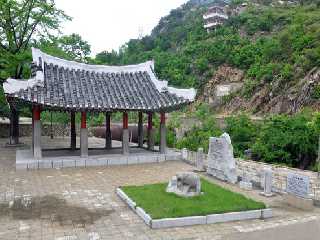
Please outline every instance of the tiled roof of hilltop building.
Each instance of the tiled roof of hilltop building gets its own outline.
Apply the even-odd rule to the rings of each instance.
[[[196,91],[193,89],[179,89],[168,87],[168,82],[158,80],[154,72],[154,63],[151,61],[137,65],[119,66],[90,65],[68,61],[50,56],[37,49],[33,49],[33,63],[35,67],[33,77],[28,80],[20,80],[8,79],[4,84],[4,90],[8,98],[14,98],[32,104],[37,104],[41,105],[45,108],[61,108],[65,110],[119,111],[171,111],[181,107],[194,101]]]

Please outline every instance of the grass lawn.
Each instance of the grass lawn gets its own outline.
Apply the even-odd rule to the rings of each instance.
[[[242,211],[262,209],[266,208],[265,203],[257,202],[240,194],[232,192],[209,182],[203,179],[201,179],[203,195],[191,198],[186,198],[180,197],[172,193],[167,193],[166,191],[167,183],[139,186],[129,186],[121,188],[132,200],[136,202],[138,206],[144,209],[153,219],[186,217],[189,216],[203,216],[211,214],[215,214],[231,212],[238,212]]]

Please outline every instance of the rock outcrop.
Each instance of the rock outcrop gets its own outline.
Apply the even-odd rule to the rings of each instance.
[[[203,90],[203,94],[198,100],[209,104],[213,107],[217,107],[223,103],[222,98],[231,94],[235,92],[240,89],[243,85],[244,72],[238,69],[230,67],[226,65],[221,65],[218,69],[211,80],[207,83]]]

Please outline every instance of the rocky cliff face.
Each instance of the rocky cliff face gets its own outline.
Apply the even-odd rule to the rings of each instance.
[[[302,79],[289,85],[282,86],[280,83],[274,83],[273,85],[263,84],[257,88],[251,98],[246,98],[241,95],[244,84],[244,72],[238,69],[223,65],[216,72],[211,80],[205,85],[202,96],[199,96],[198,100],[206,103],[215,108],[220,112],[226,114],[244,111],[250,113],[261,114],[261,115],[269,113],[273,114],[278,113],[283,113],[292,114],[301,110],[305,107],[311,107],[315,110],[320,110],[320,102],[317,96],[315,96],[317,89],[320,89],[320,68],[316,68],[311,71]],[[229,101],[224,101],[223,98],[229,95]]]
[[[254,95],[250,98],[246,99],[240,95],[235,96],[233,99],[222,107],[222,111],[229,113],[244,111],[262,114],[273,113],[283,113],[292,114],[297,112],[306,107],[312,107],[313,110],[320,110],[320,102],[315,95],[316,90],[320,85],[320,69],[315,67],[307,76],[291,86],[277,86],[263,85],[255,91]]]
[[[221,65],[218,69],[212,78],[205,86],[203,90],[203,94],[199,98],[198,100],[204,102],[209,103],[213,107],[219,107],[223,102],[223,97],[230,95],[238,91],[243,86],[244,72],[238,69],[230,67],[226,65]]]

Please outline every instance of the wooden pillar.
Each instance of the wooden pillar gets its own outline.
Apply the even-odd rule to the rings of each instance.
[[[41,159],[42,157],[41,138],[41,111],[40,106],[33,106],[33,155],[35,159]]]
[[[106,137],[105,141],[106,139],[105,148],[108,149],[112,149],[112,140],[111,123],[111,114],[112,113],[108,112],[106,114]]]
[[[154,150],[154,139],[153,122],[153,113],[149,112],[151,113],[148,113],[148,129],[147,127],[148,133],[148,149],[152,151]]]
[[[70,118],[71,130],[71,148],[74,152],[76,149],[76,119],[75,112],[71,112]]]
[[[11,113],[10,116],[10,134],[9,145],[18,145],[19,143],[19,113],[15,106],[11,105],[10,106]]]
[[[128,120],[128,114],[129,113],[125,112],[123,114],[123,127],[122,142],[122,146],[123,154],[125,155],[129,154],[130,151],[129,146],[129,137]]]
[[[139,112],[138,128],[138,145],[141,149],[143,146],[144,137],[143,126],[143,113],[141,112]]]
[[[81,124],[80,137],[80,141],[81,157],[88,157],[88,133],[86,119],[86,112],[81,112]]]
[[[166,134],[166,116],[164,112],[163,111],[160,115],[160,152],[161,154],[165,154],[167,153],[167,149]]]

